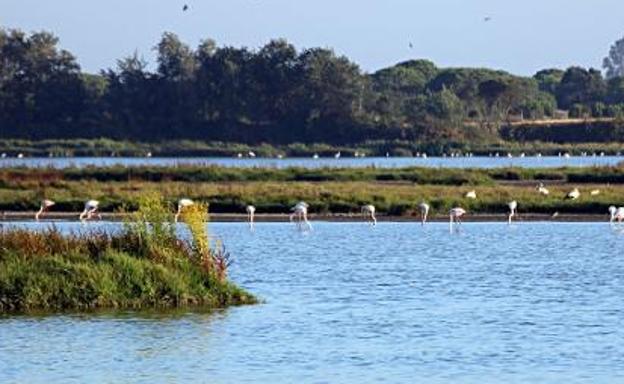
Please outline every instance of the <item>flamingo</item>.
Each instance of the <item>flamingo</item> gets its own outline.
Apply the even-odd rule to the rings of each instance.
[[[574,188],[572,191],[568,192],[565,198],[566,199],[575,200],[579,198],[580,196],[580,191],[577,189],[579,188]]]
[[[430,210],[430,205],[423,201],[418,206],[419,209],[421,214],[421,225],[423,225],[426,223],[429,210]]]
[[[55,204],[55,202],[51,200],[47,199],[45,199],[41,201],[40,209],[39,210],[35,215],[35,221],[39,221],[40,216]]]
[[[179,217],[184,209],[193,205],[194,205],[194,203],[191,199],[185,198],[183,198],[178,201],[178,208],[176,213],[174,217],[174,222],[178,222]]]
[[[306,224],[307,228],[311,231],[312,227],[307,218],[307,215],[309,206],[306,202],[301,201],[291,208],[292,213],[289,217],[290,222],[293,222],[294,219],[297,218],[297,226],[301,229],[302,222]]]
[[[465,198],[472,199],[476,199],[477,197],[476,191],[475,190],[471,190],[465,194]]]
[[[95,215],[99,207],[99,201],[95,200],[88,200],[85,204],[84,209],[80,215],[79,220],[85,222],[83,221],[89,220]],[[98,218],[102,219],[101,218],[101,216],[98,212],[97,214]]]
[[[375,206],[369,204],[367,205],[362,206],[361,211],[362,215],[366,218],[368,222],[374,226],[376,226],[377,222],[375,215]]]
[[[548,196],[549,194],[549,190],[546,188],[545,187],[543,183],[539,183],[539,184],[536,188],[536,189],[541,195]]]
[[[517,212],[517,201],[514,200],[514,201],[509,202],[508,205],[510,212],[508,218],[508,223],[511,224],[513,216],[515,216]]]
[[[254,216],[256,209],[253,205],[247,205],[246,210],[248,216],[248,220],[250,228],[253,228],[254,224]]]
[[[454,222],[457,222],[457,224],[461,224],[461,217],[466,214],[466,212],[463,208],[459,207],[455,207],[457,208],[452,208],[449,212],[449,220],[450,230],[452,231]]]
[[[611,206],[610,205],[609,210],[611,216],[610,219],[610,223],[612,223],[617,220],[618,224],[621,224],[624,219],[624,207],[622,207],[616,208],[615,206]]]

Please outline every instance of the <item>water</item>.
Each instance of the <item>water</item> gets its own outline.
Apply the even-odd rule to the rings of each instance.
[[[203,166],[217,165],[231,167],[249,168],[253,167],[272,168],[301,167],[309,168],[338,167],[356,168],[373,166],[383,168],[391,168],[415,166],[422,167],[467,168],[482,168],[521,167],[544,168],[569,166],[574,167],[580,167],[614,165],[624,160],[623,156],[577,156],[569,158],[554,156],[547,157],[516,157],[512,158],[502,157],[431,157],[427,158],[413,157],[398,157],[342,158],[338,159],[330,158],[313,159],[309,158],[286,158],[282,159],[270,158],[210,158],[206,157],[188,158],[143,158],[101,157],[69,158],[10,158],[0,159],[0,168],[20,166],[31,167],[51,167],[56,168],[121,165],[126,167],[143,165],[162,166],[196,165]]]
[[[361,223],[315,223],[312,233],[299,233],[286,223],[260,223],[252,234],[243,223],[212,223],[210,232],[223,239],[236,260],[230,271],[233,280],[266,300],[264,304],[208,313],[116,313],[35,317],[0,317],[0,383],[210,382],[215,383],[534,383],[624,383],[624,282],[623,233],[603,223],[519,223],[510,227],[502,223],[465,223],[460,233],[451,235],[446,224],[380,223],[375,229]],[[58,224],[64,229],[77,228],[78,224]]]

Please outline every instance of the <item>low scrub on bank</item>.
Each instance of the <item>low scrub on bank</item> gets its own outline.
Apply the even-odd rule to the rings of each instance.
[[[122,230],[116,233],[98,231],[64,234],[53,227],[38,232],[12,227],[0,229],[0,312],[20,312],[40,310],[82,310],[102,308],[137,308],[200,306],[212,308],[255,303],[257,299],[227,280],[227,270],[230,260],[229,255],[221,245],[211,246],[206,231],[206,206],[198,204],[183,212],[191,235],[183,238],[177,235],[167,206],[158,198],[153,195],[140,199],[138,211],[130,215]]]

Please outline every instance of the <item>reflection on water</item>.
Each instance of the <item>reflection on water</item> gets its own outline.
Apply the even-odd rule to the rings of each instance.
[[[0,159],[0,168],[20,166],[33,167],[52,167],[57,168],[118,165],[127,166],[139,166],[143,165],[164,166],[196,165],[203,166],[217,165],[222,166],[248,168],[252,167],[275,168],[298,167],[310,168],[337,167],[353,168],[358,167],[369,167],[390,168],[416,166],[421,167],[466,168],[534,167],[543,168],[570,166],[571,167],[582,167],[608,165],[614,165],[622,161],[624,157],[620,156],[577,156],[568,158],[556,156],[540,157],[516,157],[510,158],[502,157],[431,157],[427,158],[415,157],[394,157],[346,158],[342,157],[338,159],[330,158],[313,159],[309,158],[287,158],[283,159],[269,158],[212,158],[208,157],[190,158],[133,158],[111,157],[59,158],[10,158]]]
[[[622,257],[623,235],[602,223],[521,223],[510,226],[500,223],[465,223],[460,232],[450,235],[446,224],[381,223],[375,228],[362,223],[314,223],[314,231],[303,234],[284,223],[258,223],[253,234],[244,223],[211,223],[211,233],[222,238],[236,259],[230,273],[233,280],[266,300],[264,304],[212,312],[125,313],[0,317],[0,382],[178,382],[253,383],[260,382],[301,383],[422,382],[433,383],[548,382],[583,383],[624,381],[624,262]],[[78,228],[80,224],[62,223],[62,230]]]

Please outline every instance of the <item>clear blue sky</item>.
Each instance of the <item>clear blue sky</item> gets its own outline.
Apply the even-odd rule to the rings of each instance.
[[[114,66],[117,59],[137,51],[153,63],[153,48],[163,31],[175,32],[186,42],[195,47],[201,39],[211,37],[220,44],[258,48],[272,38],[283,37],[299,47],[330,47],[352,59],[368,72],[411,58],[429,58],[441,66],[486,66],[526,75],[543,68],[576,65],[599,67],[611,44],[624,35],[624,0],[334,0],[116,0],[100,1],[78,0],[0,0],[0,25],[6,28],[18,28],[28,31],[48,30],[60,37],[62,46],[75,54],[84,70],[93,71]],[[186,12],[181,11],[185,2],[191,8]],[[491,21],[483,22],[486,16],[492,17]]]

